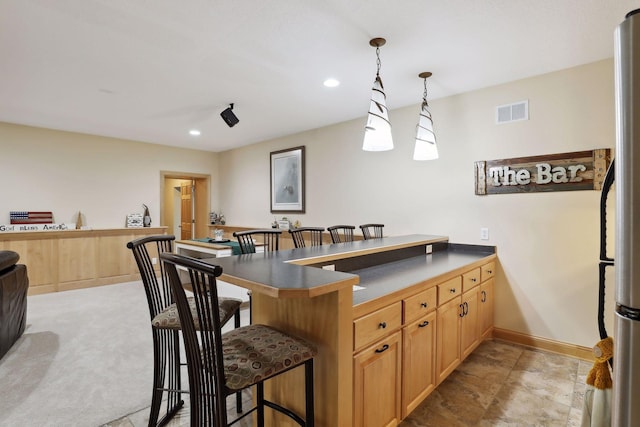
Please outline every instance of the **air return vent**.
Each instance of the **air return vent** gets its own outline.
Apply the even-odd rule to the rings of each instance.
[[[502,124],[515,121],[527,120],[529,119],[528,112],[528,100],[513,103],[499,106],[496,107],[496,124]]]

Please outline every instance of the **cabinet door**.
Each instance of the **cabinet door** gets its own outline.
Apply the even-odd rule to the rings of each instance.
[[[479,307],[478,302],[479,288],[477,287],[463,294],[462,297],[462,316],[460,317],[461,329],[461,355],[462,359],[466,358],[477,346],[479,342]]]
[[[438,384],[444,380],[460,363],[460,325],[461,303],[461,296],[459,296],[442,305],[437,310],[437,363],[436,367],[437,379]]]
[[[401,421],[401,365],[402,361],[401,346],[401,332],[398,331],[361,352],[354,357],[354,426],[359,427],[395,426]]]
[[[482,283],[480,287],[479,303],[480,323],[480,334],[484,339],[491,334],[494,322],[494,279],[492,278]]]
[[[404,418],[418,406],[435,387],[436,383],[435,363],[436,359],[436,311],[432,312],[419,319],[412,322],[403,328],[403,383],[402,406],[402,417]]]

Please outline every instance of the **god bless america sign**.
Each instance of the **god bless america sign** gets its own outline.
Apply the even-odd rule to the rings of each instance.
[[[479,195],[494,194],[586,190],[600,190],[610,162],[610,149],[595,149],[597,150],[517,158],[475,162],[475,194]]]

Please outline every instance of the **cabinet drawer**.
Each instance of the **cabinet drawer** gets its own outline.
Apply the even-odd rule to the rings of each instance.
[[[476,286],[480,284],[480,280],[481,274],[480,267],[470,271],[462,275],[462,291],[465,292]]]
[[[481,281],[483,282],[490,278],[494,277],[495,275],[495,261],[486,264],[481,267]]]
[[[354,350],[358,350],[367,345],[387,335],[401,326],[402,318],[402,302],[399,301],[358,319],[354,321]]]
[[[403,300],[404,318],[404,324],[424,315],[432,310],[436,308],[437,300],[437,287],[433,287]]]
[[[457,296],[461,295],[462,281],[461,275],[456,277],[438,285],[438,305],[441,305],[452,299]]]

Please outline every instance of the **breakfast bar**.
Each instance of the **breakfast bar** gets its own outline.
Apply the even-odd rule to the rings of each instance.
[[[264,323],[302,337],[316,344],[319,351],[315,365],[315,400],[316,426],[376,425],[396,425],[464,358],[463,350],[470,352],[491,330],[493,313],[479,311],[480,301],[493,301],[493,278],[496,256],[494,247],[452,244],[445,236],[409,235],[211,259],[206,260],[223,268],[220,280],[252,290],[252,323]],[[294,370],[270,382],[264,389],[268,397],[304,414],[303,374]],[[460,321],[467,313],[473,313],[472,340],[466,335]],[[290,425],[278,413],[267,412],[267,424],[273,426]],[[431,367],[426,374],[412,364],[412,355]],[[413,322],[420,333],[430,331],[426,349],[419,333],[413,331]],[[480,319],[485,317],[491,326],[481,325]],[[475,298],[467,301],[468,294]]]

